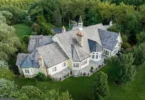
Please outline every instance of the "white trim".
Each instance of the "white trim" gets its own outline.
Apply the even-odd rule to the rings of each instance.
[[[101,59],[101,52],[93,52],[91,58],[91,60],[96,61],[102,60]]]
[[[60,63],[56,65],[49,68],[47,68],[47,71],[49,75],[53,75],[60,72],[68,67],[67,60],[65,61]],[[53,71],[53,68],[56,68],[56,71]],[[64,63],[66,63],[66,66],[64,68]]]
[[[108,56],[109,58],[110,54],[110,50],[103,48],[103,55]],[[108,52],[108,53],[107,54],[107,52]]]

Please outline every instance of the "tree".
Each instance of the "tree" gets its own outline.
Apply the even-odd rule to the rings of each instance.
[[[6,24],[6,19],[3,15],[3,14],[6,16],[8,17],[9,14],[5,12],[5,15],[4,12],[2,13],[4,14],[0,13],[0,23],[1,21],[0,26],[0,60],[8,60],[10,55],[12,55],[16,52],[18,47],[20,46],[20,42],[18,38],[15,33],[15,29],[13,27]]]
[[[86,12],[85,11],[86,15],[86,19],[85,17],[86,21],[84,22],[88,25],[96,24],[102,21],[100,21],[101,19],[98,13],[96,5],[95,7],[93,7],[95,6],[91,7],[85,10]]]
[[[33,23],[32,28],[33,32],[36,32],[37,35],[40,31],[40,27],[37,23]]]
[[[103,21],[106,20],[110,21],[108,20],[112,19],[112,17],[114,13],[114,8],[116,7],[115,4],[112,4],[108,2],[102,2],[98,3],[98,11]]]
[[[0,23],[6,23],[6,19],[2,14],[1,12],[0,14]]]
[[[16,89],[16,84],[15,86],[14,82],[7,80],[3,78],[1,79],[0,80],[0,98],[7,97],[9,97],[13,90],[14,92]]]
[[[20,46],[20,42],[18,38],[15,33],[15,29],[11,26],[6,25],[8,24],[2,23],[0,25],[0,60],[7,60],[10,58],[8,57],[12,55],[18,50],[16,49]]]
[[[136,64],[134,65],[140,65],[144,63],[145,61],[145,52],[144,54],[145,47],[145,43],[141,43],[140,45],[135,47],[133,52],[135,59],[134,63]]]
[[[40,72],[39,72],[36,77],[39,81],[46,81],[47,77],[44,73]]]
[[[121,3],[121,4],[117,6],[115,12],[114,11],[114,16],[115,22],[119,25],[121,25],[121,31],[125,33],[130,33],[131,31],[136,31],[137,29],[136,25],[138,24],[138,13],[134,10],[135,8],[135,6],[126,5],[123,3]],[[134,29],[135,27],[135,30]]]
[[[120,62],[119,66],[119,70],[117,75],[118,77],[118,79],[121,84],[124,83],[124,84],[134,80],[134,79],[136,75],[136,67],[132,64],[134,63],[134,59],[133,54],[129,53],[127,54],[122,54],[119,60],[119,64]]]
[[[51,90],[47,90],[46,92],[43,92],[36,87],[32,86],[24,86],[19,90],[15,91],[11,93],[10,97],[17,98],[19,99],[17,100],[42,100],[40,99],[45,100],[72,100],[71,96],[68,92],[68,91],[60,93],[59,90],[53,90],[55,89]]]
[[[24,21],[27,15],[26,11],[22,9],[21,9],[18,7],[12,5],[6,6],[8,5],[3,5],[0,7],[0,11],[6,11],[10,12],[13,16],[12,17],[9,21],[10,21],[10,24],[14,24],[19,23]],[[7,13],[7,15],[8,15],[8,14]],[[9,15],[10,17],[10,14]],[[8,19],[7,18],[7,20],[8,20]]]
[[[107,74],[106,74],[103,72],[98,72],[95,78],[95,81],[92,87],[93,88],[93,92],[94,96],[96,99],[100,97],[101,95],[101,97],[105,97],[109,92],[109,88],[107,78],[108,78]]]
[[[6,19],[8,24],[10,24],[10,20],[11,20],[13,16],[12,13],[11,13],[8,11],[2,11],[0,12]]]
[[[0,78],[4,78],[9,80],[13,80],[15,75],[14,74],[13,72],[8,69],[8,67],[2,66],[4,67],[0,67]]]
[[[60,93],[58,90],[53,90],[55,89],[51,90],[50,90],[46,92],[46,94],[45,99],[52,100],[72,100],[71,96],[68,91]]]
[[[59,96],[58,100],[73,100],[71,96],[68,91],[61,93],[60,98]]]
[[[61,22],[60,20],[61,20],[60,10],[60,6],[58,5],[60,5],[59,0],[38,0],[40,1],[36,2],[31,6],[30,7],[29,11],[28,12],[31,16],[31,18],[32,16],[34,20],[37,18],[34,18],[38,16],[39,15],[45,16],[44,17],[47,21],[47,22],[55,24],[58,22],[56,21]]]
[[[141,43],[145,42],[145,32],[140,32],[142,33],[137,34],[136,39],[137,37],[137,42],[140,43]]]
[[[33,99],[37,100],[35,99],[39,100],[43,95],[43,92],[41,90],[34,86],[23,86],[20,91],[20,93],[23,93],[27,95],[29,99],[35,100]]]

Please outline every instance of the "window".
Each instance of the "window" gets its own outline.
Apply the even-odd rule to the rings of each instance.
[[[78,68],[79,67],[79,63],[73,63],[73,67]]]
[[[98,52],[96,55],[96,59],[98,59]]]
[[[29,73],[29,70],[25,70],[25,73]]]
[[[92,59],[95,60],[99,60],[101,57],[101,53],[97,52],[94,52],[92,56]]]
[[[65,67],[66,67],[66,62],[64,62],[62,66]]]
[[[58,70],[56,69],[58,68],[54,67],[52,68],[52,72],[54,72]]]
[[[95,57],[94,53],[93,55],[92,53],[92,59],[96,58]]]
[[[104,54],[107,55],[109,55],[109,51],[108,50],[104,50]]]

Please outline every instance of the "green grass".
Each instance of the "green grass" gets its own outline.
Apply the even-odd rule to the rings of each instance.
[[[64,91],[68,90],[72,96],[75,100],[89,100],[89,96],[91,89],[90,91],[90,87],[93,83],[93,79],[94,81],[96,72],[95,74],[90,77],[82,77],[76,78],[72,77],[67,79],[62,82],[40,82],[35,79],[31,79],[17,78],[15,80],[16,84],[20,87],[24,85],[33,85],[38,87],[43,91],[51,89],[59,89],[60,91]],[[138,73],[135,81],[134,81],[130,84],[120,86],[116,85],[110,80],[109,81],[110,93],[106,98],[105,96],[105,100],[145,100],[145,65],[143,66],[142,66]],[[100,70],[106,72],[109,70],[109,67],[107,66],[103,68]]]
[[[19,24],[13,25],[16,31],[16,33],[18,37],[22,37],[26,35],[30,35],[32,31],[30,26],[27,25],[23,23],[21,24]]]

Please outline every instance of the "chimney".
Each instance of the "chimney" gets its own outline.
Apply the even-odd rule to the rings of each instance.
[[[62,33],[66,32],[66,29],[63,25],[62,29]]]
[[[42,56],[38,56],[40,57],[38,58],[40,67],[44,67],[44,63],[43,58]]]
[[[83,42],[84,34],[81,32],[83,31],[79,31],[77,34],[78,41],[81,47],[83,47],[83,44],[84,40]]]
[[[111,20],[110,19],[109,26],[112,26],[113,25],[113,21]]]

